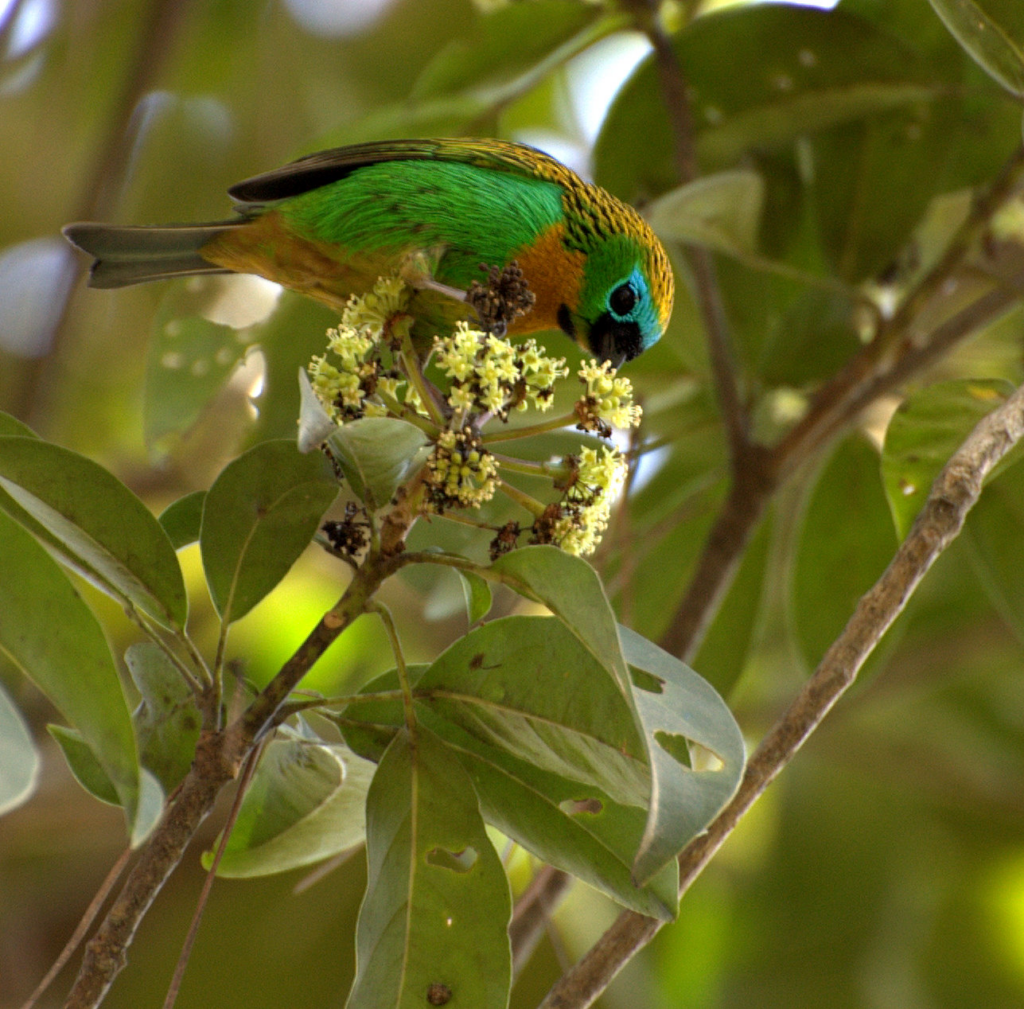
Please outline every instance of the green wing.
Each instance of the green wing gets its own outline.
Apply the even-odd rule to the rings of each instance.
[[[344,178],[359,168],[387,162],[422,160],[459,163],[534,179],[546,180],[564,186],[583,185],[576,175],[556,160],[532,147],[494,139],[452,139],[445,138],[380,141],[332,149],[309,155],[282,167],[240,182],[229,190],[230,197],[242,204],[267,204],[308,192]]]

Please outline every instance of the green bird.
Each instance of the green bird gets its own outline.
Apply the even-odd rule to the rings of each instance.
[[[68,224],[63,233],[76,246],[94,256],[89,282],[92,287],[111,288],[170,277],[228,272],[256,274],[341,309],[352,295],[366,292],[380,276],[399,274],[416,289],[410,309],[424,327],[442,327],[473,314],[463,297],[484,266],[503,268],[516,261],[535,299],[532,310],[509,324],[511,336],[559,328],[597,358],[619,365],[651,347],[664,332],[671,313],[674,289],[671,266],[661,243],[637,212],[598,186],[587,183],[555,159],[528,146],[491,139],[436,139],[375,142],[322,151],[231,187],[237,217],[207,224],[129,227],[90,223]]]

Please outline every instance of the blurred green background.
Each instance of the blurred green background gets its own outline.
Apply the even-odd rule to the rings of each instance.
[[[292,390],[269,387],[255,352],[187,432],[164,429],[145,393],[160,299],[188,298],[183,285],[160,284],[116,292],[85,291],[58,228],[83,216],[142,224],[227,217],[227,186],[314,149],[387,135],[473,132],[536,143],[586,174],[610,98],[647,47],[639,34],[609,33],[599,8],[557,0],[519,4],[500,29],[470,0],[0,0],[0,407],[113,470],[156,510],[208,483],[226,460],[254,438],[289,433]],[[1024,1002],[1024,478],[1012,468],[992,489],[847,697],[744,822],[683,902],[680,917],[615,980],[600,1005],[676,1009],[1010,1009]],[[857,432],[780,494],[695,665],[725,693],[752,742],[770,725],[891,555],[897,541],[878,475],[878,446]],[[629,371],[646,406],[645,436],[661,450],[610,547],[599,556],[623,619],[656,638],[669,621],[724,485],[724,452],[694,309],[682,284],[669,335]],[[178,1006],[342,1006],[353,971],[353,930],[365,874],[360,855],[298,895],[302,875],[215,884]],[[0,674],[29,720],[46,757],[39,792],[0,822],[0,1007],[18,1007],[55,957],[125,841],[121,814],[90,799],[72,780],[44,727],[56,714],[0,657]],[[900,178],[894,155],[877,154],[875,208],[896,230],[884,240],[901,249],[929,198],[986,179],[1020,140],[1019,109],[972,67],[922,0],[843,4],[919,50],[923,67],[967,83],[966,98],[937,134],[957,154],[956,171]],[[785,403],[857,348],[854,325],[806,302],[783,301],[777,283],[724,260],[722,269],[759,418],[768,435],[783,421]],[[336,565],[311,551],[279,589],[239,624],[231,642],[253,680],[269,678],[337,594]],[[198,853],[213,838],[213,824],[155,904],[105,1005],[137,1008],[161,1001],[202,881]],[[577,884],[513,993],[513,1006],[531,1006],[616,915],[612,903]],[[412,660],[429,658],[465,628],[456,578],[435,585],[393,583],[387,594]],[[808,218],[791,149],[755,161],[774,186],[761,238],[770,253],[822,270],[804,239]],[[946,362],[932,377],[1022,379],[1019,311]],[[320,689],[360,681],[390,664],[380,625],[363,619],[313,672]],[[648,149],[604,131],[598,178],[642,198]],[[285,300],[267,332],[266,355],[282,353],[277,333],[312,353],[331,319],[316,307]],[[843,204],[853,126],[819,138],[820,163],[834,167],[814,196]],[[192,633],[208,646],[217,634],[194,546],[183,557],[193,593]],[[118,654],[134,639],[130,625],[110,602],[86,589]],[[881,265],[874,245],[835,268],[857,282]],[[244,283],[231,289],[256,318],[263,304]],[[816,220],[824,249],[837,225],[823,210]],[[58,1006],[74,963],[40,1005]],[[905,192],[917,188],[922,201],[899,222]],[[517,860],[511,876],[522,887],[528,866]]]

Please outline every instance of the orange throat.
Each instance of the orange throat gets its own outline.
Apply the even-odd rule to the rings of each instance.
[[[516,320],[511,329],[518,334],[559,328],[558,317],[560,307],[565,304],[572,311],[578,304],[586,256],[583,252],[567,249],[563,243],[564,225],[556,224],[547,229],[535,241],[516,250],[510,258],[517,261],[536,300],[533,309],[525,316]]]

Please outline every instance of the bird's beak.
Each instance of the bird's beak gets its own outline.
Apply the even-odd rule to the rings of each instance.
[[[585,332],[585,346],[601,361],[611,363],[616,370],[625,362],[637,356],[641,352],[640,331],[636,322],[614,320],[609,313],[605,313]],[[584,344],[582,338],[579,343]]]

